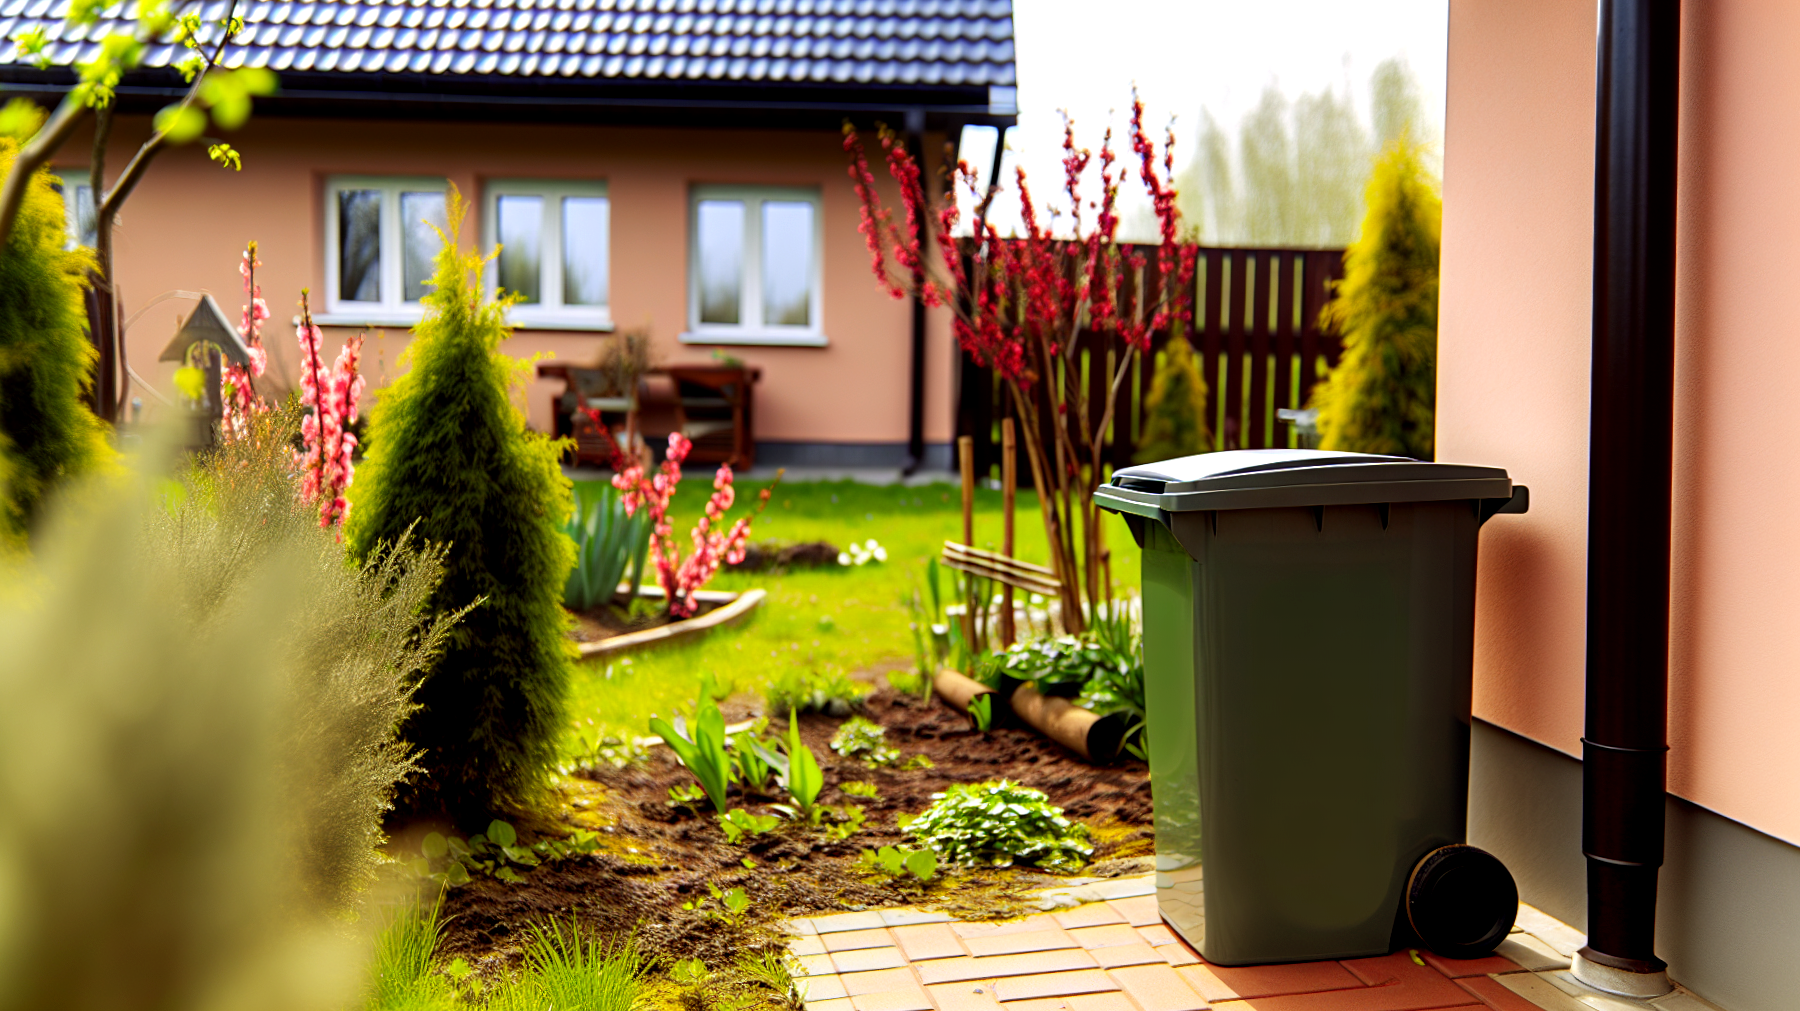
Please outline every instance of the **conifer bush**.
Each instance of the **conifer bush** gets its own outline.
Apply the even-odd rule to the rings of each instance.
[[[48,172],[39,170],[31,179],[16,223],[0,253],[0,545],[19,545],[35,525],[45,502],[60,481],[91,470],[112,456],[103,425],[84,402],[97,352],[87,337],[82,287],[93,260],[89,250],[65,248],[65,206]],[[16,142],[0,136],[0,175],[5,175],[15,156]]]
[[[481,277],[485,259],[458,247],[466,206],[453,187],[448,202],[449,228],[407,357],[411,369],[378,396],[368,430],[367,453],[354,487],[347,533],[353,554],[366,557],[381,542],[395,542],[412,524],[422,540],[448,546],[444,577],[430,605],[436,613],[451,613],[480,600],[450,635],[440,660],[417,687],[417,709],[402,727],[401,737],[421,750],[422,775],[410,784],[401,802],[416,813],[450,813],[465,823],[486,825],[489,812],[527,809],[538,799],[553,763],[565,708],[572,652],[561,602],[574,548],[561,530],[570,510],[571,490],[558,465],[561,443],[527,432],[524,415],[509,395],[525,379],[529,364],[500,353],[498,346],[508,335],[504,303],[485,298]]]
[[[1323,309],[1323,323],[1343,336],[1343,352],[1338,364],[1313,393],[1322,449],[1409,456],[1428,460],[1434,456],[1435,373],[1441,200],[1436,182],[1424,164],[1422,147],[1404,138],[1390,145],[1377,161],[1365,194],[1366,212],[1361,235],[1345,252],[1346,277],[1336,285],[1336,297]]]
[[[1136,462],[1147,463],[1200,453],[1212,448],[1206,413],[1208,388],[1200,368],[1200,360],[1190,342],[1178,332],[1155,355],[1152,385],[1146,401],[1146,421],[1135,458]]]

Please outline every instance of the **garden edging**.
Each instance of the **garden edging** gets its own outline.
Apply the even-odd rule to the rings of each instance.
[[[580,658],[584,660],[618,653],[686,638],[736,621],[755,609],[768,596],[762,588],[754,588],[737,594],[713,591],[698,591],[694,596],[701,601],[728,601],[721,607],[702,615],[652,628],[610,637],[599,641],[579,644]],[[642,592],[645,596],[661,594]],[[647,591],[661,588],[643,588]]]

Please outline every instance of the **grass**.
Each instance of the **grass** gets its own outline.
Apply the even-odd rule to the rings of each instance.
[[[702,674],[709,673],[736,692],[758,694],[780,673],[794,669],[856,673],[910,667],[913,645],[907,596],[923,583],[925,561],[939,552],[945,539],[961,539],[960,489],[956,485],[872,486],[849,481],[781,483],[753,530],[753,540],[789,543],[824,540],[840,547],[874,538],[887,550],[888,561],[859,567],[752,573],[721,572],[707,587],[732,591],[762,586],[770,597],[745,623],[693,640],[614,660],[580,665],[572,687],[570,751],[582,749],[579,741],[644,734],[651,715],[669,716],[693,702]],[[1015,505],[1016,554],[1024,560],[1047,563],[1046,542],[1038,504],[1032,492],[1021,492]],[[1139,581],[1138,550],[1122,520],[1109,515],[1106,529],[1115,587],[1136,589]],[[687,532],[703,509],[711,484],[692,468],[671,506],[678,541],[685,549]],[[998,549],[1002,538],[1001,493],[981,488],[975,499],[976,546]],[[741,515],[767,483],[745,482],[738,486],[738,504],[730,516]]]

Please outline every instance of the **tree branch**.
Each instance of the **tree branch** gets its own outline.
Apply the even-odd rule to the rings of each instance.
[[[33,174],[48,163],[50,159],[70,137],[87,111],[71,91],[60,103],[49,119],[18,153],[7,173],[0,191],[0,249],[4,248],[23,202],[26,189]]]

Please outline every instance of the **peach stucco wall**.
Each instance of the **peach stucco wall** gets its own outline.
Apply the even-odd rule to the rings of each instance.
[[[905,441],[907,434],[909,307],[886,297],[872,279],[857,226],[857,208],[837,133],[259,119],[231,138],[246,160],[242,173],[212,166],[198,148],[172,150],[158,158],[120,217],[117,257],[128,315],[161,291],[209,289],[234,320],[243,299],[235,266],[246,239],[260,242],[264,292],[275,317],[269,345],[293,360],[292,327],[300,287],[312,288],[316,311],[324,288],[322,181],[331,174],[444,176],[475,203],[486,178],[605,179],[612,203],[611,312],[618,327],[650,326],[662,361],[705,361],[709,348],[678,345],[675,336],[686,329],[687,197],[691,183],[814,185],[823,193],[823,327],[828,347],[732,347],[729,352],[764,369],[756,397],[759,439],[856,443]],[[938,443],[952,438],[951,351],[947,321],[932,318],[927,353],[926,439]],[[170,366],[155,368],[154,359],[191,303],[173,302],[153,308],[129,332],[130,362],[143,376],[167,389]],[[547,352],[562,360],[591,361],[603,337],[595,333],[520,331],[505,347],[520,357]],[[383,339],[369,341],[372,378],[394,375],[408,332],[389,326]],[[120,124],[108,161],[115,174],[148,129],[142,121]],[[537,381],[527,393],[532,426],[548,427],[550,396],[561,384]],[[90,141],[77,137],[57,163],[85,168]],[[481,233],[478,205],[464,234],[471,245]],[[334,344],[354,332],[328,327]]]
[[[1669,782],[1672,792],[1779,838],[1800,844],[1800,579],[1800,527],[1787,515],[1800,490],[1800,472],[1783,453],[1800,367],[1800,317],[1791,306],[1800,264],[1800,60],[1800,6],[1784,0],[1723,0],[1685,6],[1682,82]],[[1591,295],[1595,10],[1593,0],[1452,0],[1450,26],[1439,389],[1439,457],[1503,465],[1533,490],[1529,515],[1498,518],[1484,530],[1477,622],[1476,712],[1480,717],[1577,755],[1583,710],[1587,432]]]

